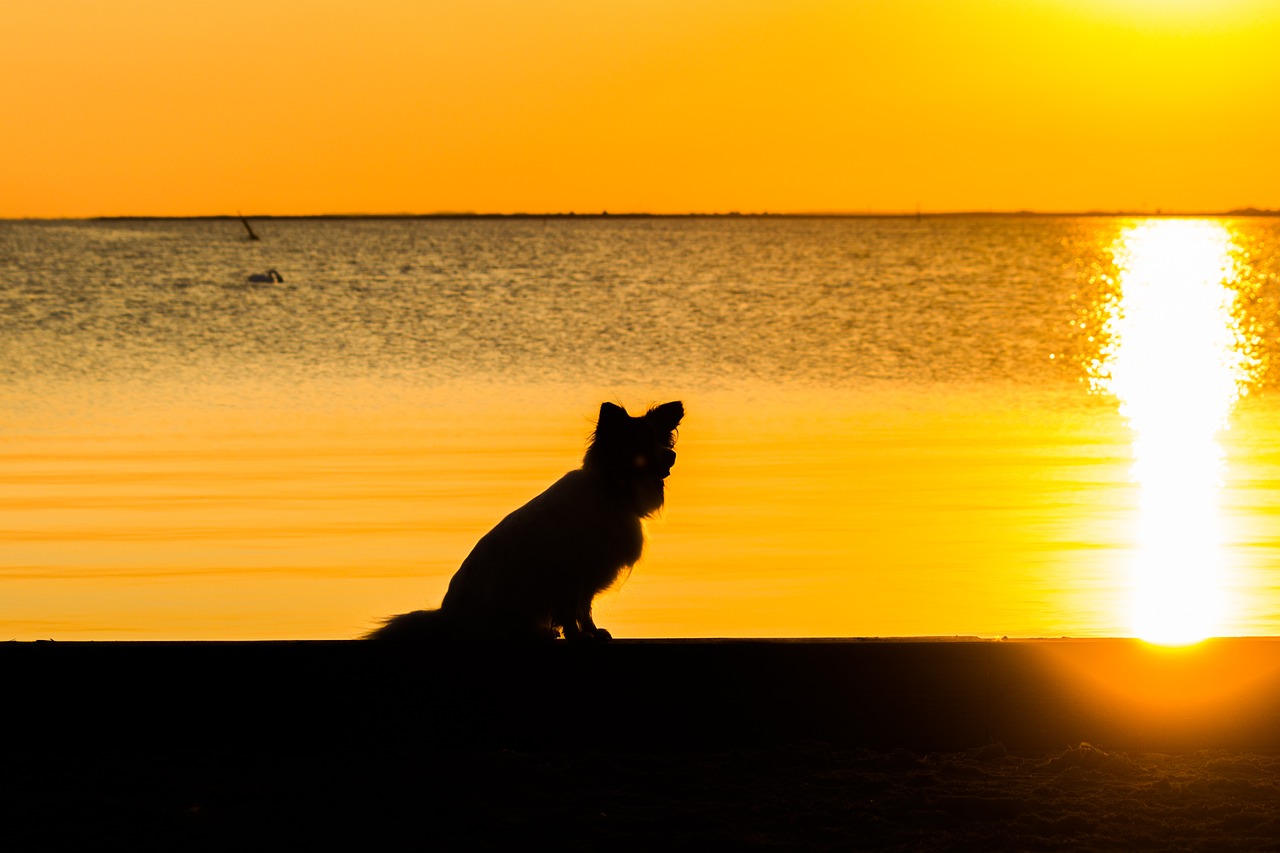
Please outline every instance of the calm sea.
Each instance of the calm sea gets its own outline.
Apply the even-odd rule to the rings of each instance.
[[[687,408],[665,512],[649,525],[649,550],[626,582],[597,603],[598,621],[619,636],[1133,635],[1137,611],[1202,607],[1214,634],[1280,633],[1280,451],[1271,439],[1280,414],[1273,370],[1280,333],[1280,221],[1008,217],[815,219],[276,220],[256,222],[257,243],[234,221],[0,222],[0,639],[355,637],[383,615],[437,604],[452,572],[483,531],[577,463],[602,400],[632,408],[679,398]],[[1155,499],[1181,490],[1195,496],[1178,517]],[[247,276],[274,268],[283,283],[250,283]],[[1209,475],[1151,479],[1186,467]],[[1182,437],[1165,426],[1205,421]]]

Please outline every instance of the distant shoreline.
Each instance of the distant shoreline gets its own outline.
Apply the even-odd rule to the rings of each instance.
[[[482,212],[378,213],[285,214],[247,214],[242,218],[263,221],[352,220],[452,220],[626,219],[931,219],[980,218],[1133,218],[1280,217],[1280,209],[1241,208],[1224,211],[1041,211],[867,212],[816,211],[812,212],[691,212],[687,213],[599,212],[488,213]],[[155,215],[136,215],[71,217],[0,217],[0,222],[48,222],[71,221],[108,222],[152,221],[238,221],[243,217],[233,214],[175,216]]]

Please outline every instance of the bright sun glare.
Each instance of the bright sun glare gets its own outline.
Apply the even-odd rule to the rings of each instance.
[[[1125,229],[1113,247],[1120,297],[1107,304],[1105,345],[1095,368],[1098,386],[1114,395],[1133,434],[1133,475],[1141,491],[1131,583],[1132,593],[1131,625],[1136,637],[1163,644],[1189,644],[1218,633],[1225,617],[1224,549],[1218,500],[1224,455],[1217,438],[1250,375],[1251,365],[1235,313],[1235,248],[1225,227],[1211,221],[1153,220]]]

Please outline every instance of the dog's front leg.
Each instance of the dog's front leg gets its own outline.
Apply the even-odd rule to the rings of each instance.
[[[610,632],[595,625],[592,614],[592,601],[594,596],[589,596],[579,603],[577,614],[577,622],[584,638],[600,641],[606,641],[611,639]]]
[[[553,626],[557,626],[562,630],[565,640],[576,641],[584,638],[583,632],[578,621],[578,614],[575,601],[563,601],[552,613],[552,620]]]
[[[562,622],[563,637],[569,641],[576,641],[584,639],[585,635],[574,618],[567,618]]]

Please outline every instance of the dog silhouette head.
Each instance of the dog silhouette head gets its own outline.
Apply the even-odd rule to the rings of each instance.
[[[601,405],[596,428],[583,460],[583,468],[601,476],[621,499],[634,503],[634,509],[638,515],[648,515],[661,508],[664,497],[663,481],[669,476],[676,459],[674,448],[676,430],[684,415],[682,402],[674,401],[651,408],[644,416],[632,417],[620,406],[606,402]]]

